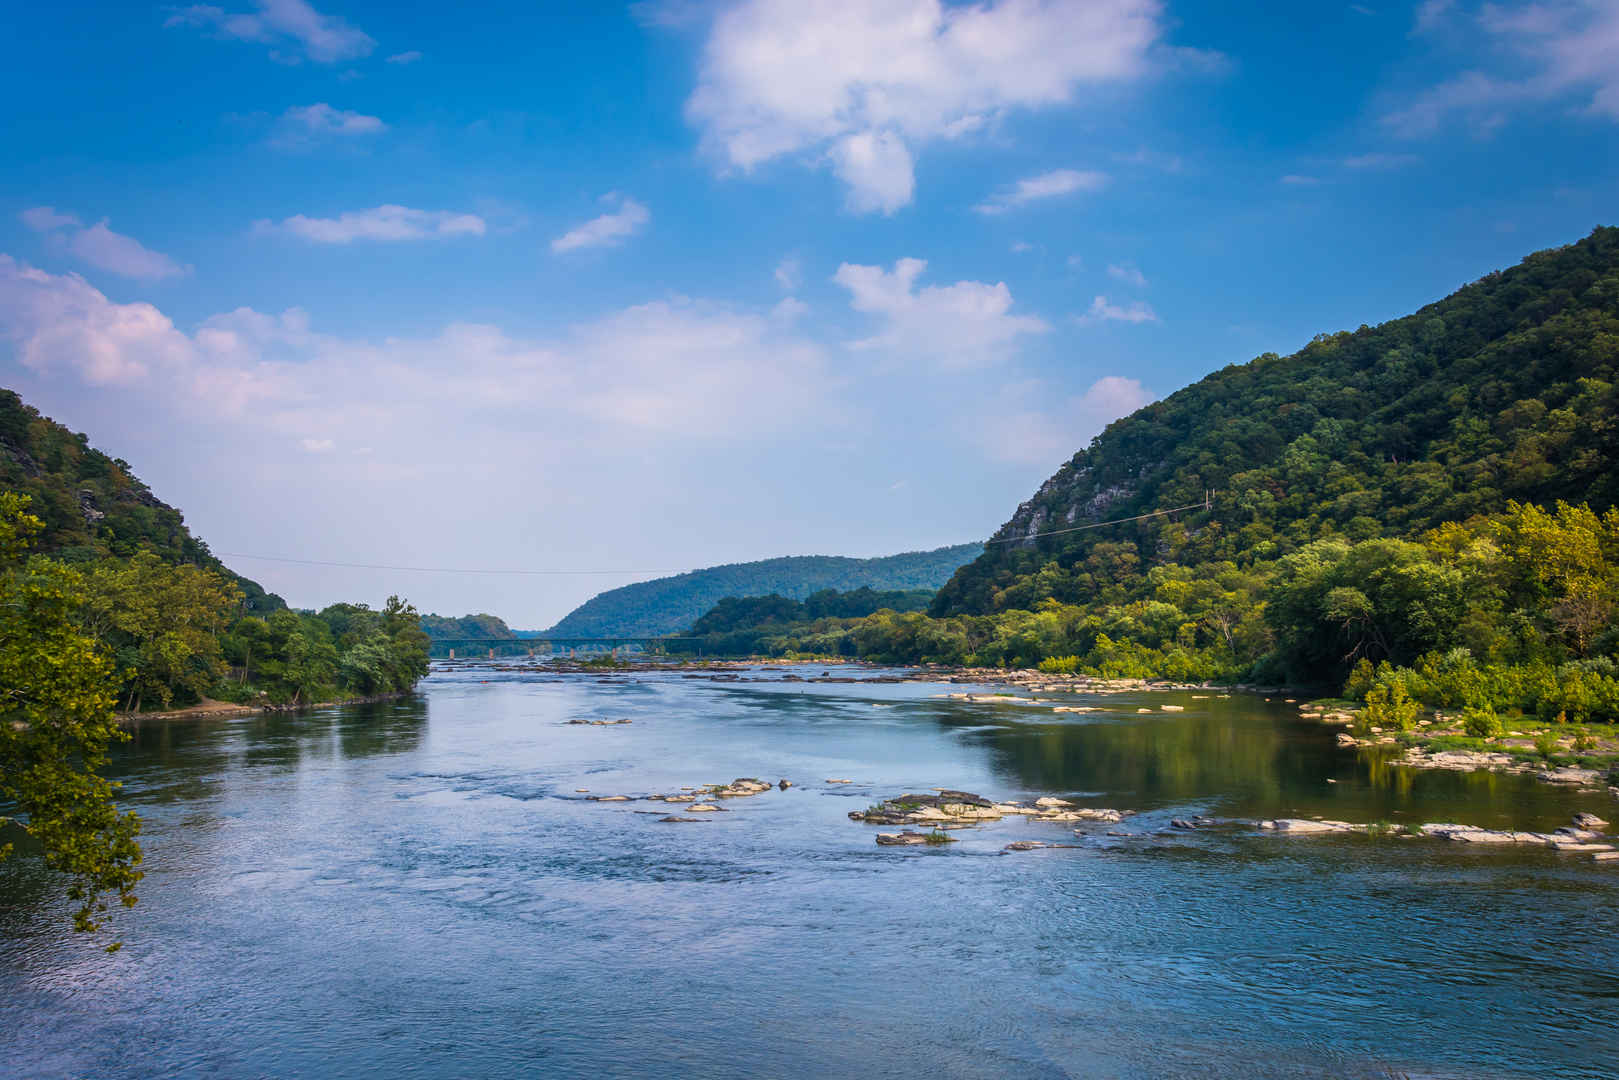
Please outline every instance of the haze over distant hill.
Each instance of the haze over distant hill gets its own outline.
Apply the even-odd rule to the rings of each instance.
[[[243,590],[248,611],[263,612],[286,606],[282,599],[224,566],[203,541],[191,534],[180,511],[157,498],[122,459],[112,457],[92,447],[86,434],[76,433],[25,404],[15,392],[0,387],[0,489],[30,496],[29,512],[41,518],[45,527],[33,550],[75,563],[110,555],[125,558],[145,549],[171,564],[191,564],[221,573]]]
[[[971,542],[933,550],[866,559],[834,556],[793,556],[713,567],[616,588],[597,595],[561,620],[546,633],[564,637],[608,637],[670,634],[686,629],[723,598],[776,595],[801,600],[825,588],[846,591],[865,587],[877,590],[936,590],[961,566],[980,555],[983,545]]]

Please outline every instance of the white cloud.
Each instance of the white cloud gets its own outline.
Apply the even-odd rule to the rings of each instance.
[[[619,203],[618,209],[599,216],[553,239],[550,250],[557,253],[619,244],[645,226],[651,219],[650,211],[642,204],[630,198],[610,193],[603,197],[604,201]]]
[[[312,105],[287,109],[278,120],[272,141],[285,145],[304,145],[323,137],[348,137],[375,134],[385,131],[388,127],[380,118],[349,110],[336,109],[328,103],[320,102]]]
[[[834,173],[847,185],[845,204],[851,211],[891,214],[911,201],[914,190],[913,163],[909,149],[900,137],[890,132],[860,132],[843,137],[833,145],[830,152]]]
[[[313,218],[299,214],[276,224],[264,219],[254,223],[254,232],[260,234],[287,233],[315,243],[346,244],[359,240],[396,241],[484,234],[487,226],[482,218],[473,214],[448,211],[429,211],[390,204],[364,210],[343,212],[337,218]]]
[[[1109,277],[1137,288],[1143,288],[1147,287],[1147,281],[1141,271],[1132,264],[1110,264],[1106,271]]]
[[[75,215],[58,213],[52,206],[41,206],[23,210],[19,215],[19,219],[32,230],[44,232],[68,226],[78,227],[83,224]]]
[[[1398,135],[1413,138],[1436,134],[1452,116],[1461,116],[1476,133],[1486,134],[1502,124],[1514,108],[1563,102],[1586,114],[1619,122],[1619,5],[1609,0],[1552,0],[1546,3],[1484,4],[1463,28],[1482,37],[1483,49],[1500,58],[1500,74],[1474,68],[1462,72],[1417,95],[1409,103],[1384,115],[1384,122]],[[1435,30],[1449,13],[1452,4],[1429,4],[1419,9],[1418,30]]]
[[[974,207],[977,212],[992,215],[1001,214],[1030,202],[1057,197],[1081,191],[1090,192],[1098,190],[1106,184],[1108,178],[1104,173],[1088,170],[1059,169],[1018,181],[1012,188],[997,194]]]
[[[1034,250],[1034,245],[1026,241],[1016,241],[1010,245],[1010,251],[1015,254],[1021,254],[1030,252]]]
[[[72,253],[95,267],[127,277],[142,280],[155,280],[184,275],[189,270],[165,254],[150,250],[133,238],[111,231],[105,219],[93,226],[75,231],[66,242]]]
[[[809,306],[795,297],[790,296],[782,299],[771,310],[771,318],[777,321],[788,323],[794,322],[809,311]]]
[[[272,46],[271,58],[282,62],[295,63],[304,58],[320,63],[331,63],[368,56],[377,44],[372,38],[340,17],[321,14],[304,0],[256,0],[257,13],[232,13],[212,5],[195,5],[174,10],[165,22],[165,27],[186,27],[202,29],[220,37]]]
[[[538,417],[565,434],[677,434],[686,439],[720,440],[772,433],[817,422],[806,406],[839,383],[826,369],[825,349],[792,333],[781,319],[680,298],[639,305],[570,328],[550,341],[522,340],[489,325],[450,324],[434,337],[370,342],[319,334],[298,308],[276,315],[244,308],[214,316],[187,335],[149,303],[117,304],[75,275],[51,275],[0,254],[0,336],[13,343],[22,365],[42,374],[77,374],[85,383],[141,384],[166,403],[217,419],[261,426],[312,452],[327,449],[334,430],[356,445],[401,447],[427,426],[456,419],[481,425],[497,414],[522,431],[532,431]]]
[[[167,255],[149,249],[133,238],[110,230],[107,218],[86,229],[76,215],[57,212],[54,207],[42,206],[23,210],[18,217],[32,230],[48,233],[52,245],[97,268],[138,280],[157,280],[185,275],[190,270]]]
[[[774,278],[780,287],[790,292],[798,288],[802,280],[802,270],[800,260],[796,257],[789,256],[780,261],[774,271]]]
[[[1066,263],[1069,268],[1075,270],[1083,269],[1084,261],[1082,255],[1077,254],[1070,254],[1067,258]]]
[[[423,55],[419,50],[410,50],[403,52],[391,55],[386,58],[386,63],[396,65],[406,65],[414,63],[422,59]]]
[[[1279,183],[1290,186],[1312,186],[1317,185],[1321,182],[1319,178],[1311,175],[1299,174],[1287,174],[1280,177]]]
[[[77,274],[52,275],[20,263],[8,255],[0,254],[0,336],[14,344],[19,361],[27,368],[42,373],[63,369],[75,371],[91,385],[131,383],[151,371],[171,369],[188,361],[192,345],[159,310],[147,303],[115,304]]]
[[[1140,79],[1154,67],[1152,53],[1164,31],[1161,0],[991,0],[971,5],[912,0],[877,5],[864,0],[829,0],[815,5],[793,0],[744,0],[715,17],[703,50],[697,85],[685,106],[688,119],[701,130],[704,146],[726,164],[746,171],[780,156],[807,153],[806,161],[827,160],[848,187],[851,209],[889,213],[910,201],[914,186],[913,161],[916,150],[932,140],[959,138],[1009,111],[1073,105],[1083,88]]]
[[[314,453],[320,453],[329,452],[335,448],[334,440],[327,438],[319,438],[307,437],[298,441],[301,448],[307,452]]]
[[[1082,324],[1109,321],[1117,321],[1136,324],[1160,321],[1158,317],[1149,305],[1140,301],[1122,305],[1115,305],[1104,296],[1096,296],[1086,314],[1077,319]]]
[[[884,325],[875,336],[850,343],[854,349],[870,349],[947,368],[969,367],[1004,359],[1018,336],[1045,332],[1049,326],[1038,317],[1010,314],[1013,298],[1006,284],[963,281],[947,286],[927,286],[917,290],[914,285],[928,264],[923,259],[901,258],[890,272],[878,266],[842,264],[832,279],[849,291],[853,309],[880,316]]]

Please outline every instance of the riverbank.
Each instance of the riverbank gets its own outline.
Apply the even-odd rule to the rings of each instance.
[[[162,721],[218,719],[268,713],[299,712],[322,707],[376,703],[401,699],[412,695],[415,691],[411,690],[378,695],[362,696],[299,704],[242,704],[205,698],[197,703],[183,708],[156,712],[124,713],[117,714],[116,719],[120,726],[131,727],[149,721]]]

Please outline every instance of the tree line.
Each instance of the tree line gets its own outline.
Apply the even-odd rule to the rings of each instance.
[[[206,565],[167,561],[152,550],[137,549],[126,556],[78,549],[65,558],[35,550],[48,525],[30,510],[31,496],[0,490],[0,797],[15,804],[17,817],[0,821],[21,827],[41,849],[48,865],[69,875],[77,928],[95,929],[110,897],[132,905],[140,860],[137,817],[114,806],[112,785],[98,775],[110,745],[127,737],[119,726],[119,714],[184,706],[208,697],[241,703],[297,705],[410,690],[428,670],[428,641],[415,608],[394,596],[379,611],[362,604],[334,604],[318,612],[253,609],[236,581]],[[2,843],[0,859],[12,853],[12,843]]]
[[[1034,574],[1083,574],[1093,598],[1081,604],[1046,598],[1032,608],[940,617],[885,609],[861,618],[764,619],[747,634],[733,624],[727,632],[761,655],[841,656],[880,662],[1039,667],[1050,672],[1189,681],[1265,681],[1367,694],[1397,685],[1409,699],[1430,705],[1519,710],[1547,718],[1619,720],[1619,509],[1599,514],[1584,504],[1547,507],[1513,502],[1504,513],[1443,524],[1413,539],[1324,537],[1276,559],[1256,550],[1243,559],[1189,564],[1163,561],[1139,573],[1140,554],[1131,542],[1096,543],[1083,563],[1066,571],[1054,562]],[[715,608],[716,619],[744,605],[734,601]]]

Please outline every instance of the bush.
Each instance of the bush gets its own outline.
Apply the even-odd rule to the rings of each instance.
[[[1480,738],[1493,738],[1503,734],[1506,728],[1491,706],[1485,705],[1468,709],[1464,712],[1462,720],[1464,729],[1469,736]]]

